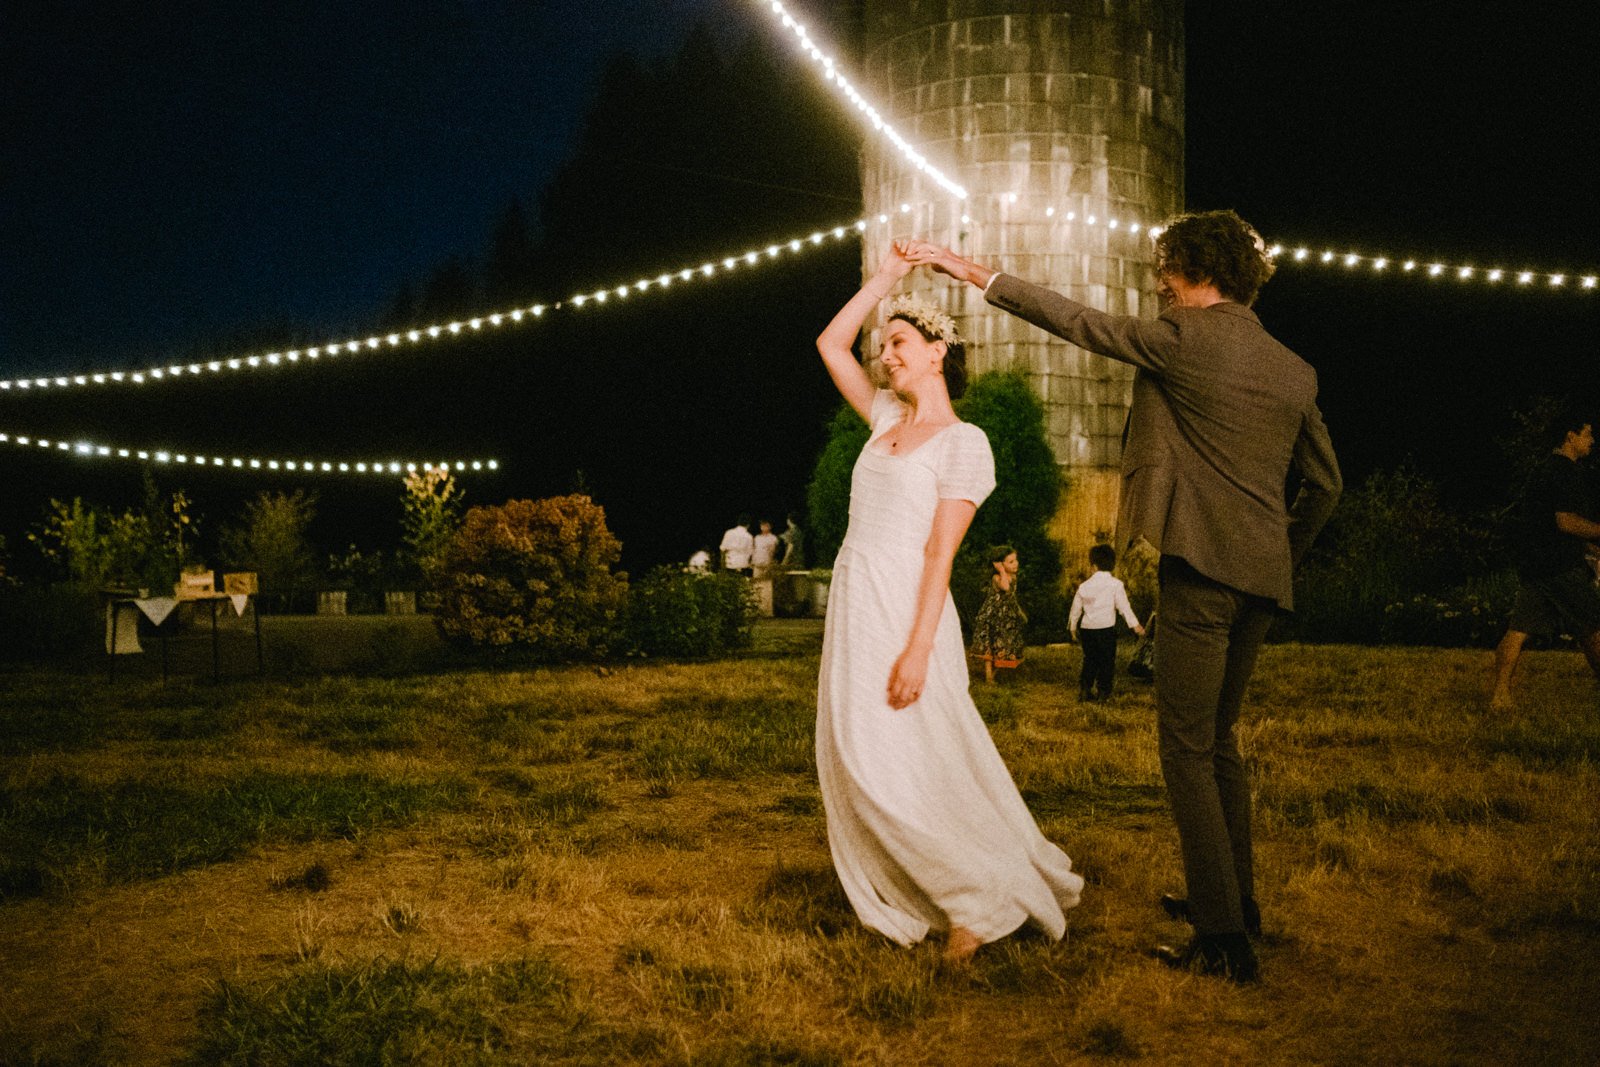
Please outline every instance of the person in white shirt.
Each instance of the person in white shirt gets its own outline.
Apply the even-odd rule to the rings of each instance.
[[[1107,700],[1113,693],[1116,646],[1115,618],[1119,612],[1132,630],[1142,636],[1144,631],[1129,603],[1124,583],[1110,573],[1115,564],[1116,552],[1110,545],[1100,544],[1092,547],[1089,554],[1094,573],[1080,585],[1074,596],[1069,615],[1069,627],[1073,636],[1083,646],[1083,664],[1080,676],[1080,701]]]
[[[763,520],[759,525],[760,532],[754,536],[751,563],[758,577],[776,562],[779,537],[772,532],[771,522]]]
[[[701,548],[691,555],[688,561],[687,568],[690,572],[703,574],[711,571],[712,554],[708,548]]]
[[[747,573],[751,565],[751,559],[754,547],[754,539],[748,529],[749,517],[742,514],[735,525],[724,533],[719,545],[723,569],[736,572]]]

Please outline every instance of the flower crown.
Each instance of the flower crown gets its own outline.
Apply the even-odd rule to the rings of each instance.
[[[936,306],[908,294],[893,298],[888,307],[887,317],[891,319],[897,317],[903,318],[915,325],[925,334],[932,334],[938,339],[945,341],[947,345],[958,345],[962,343],[951,315]]]

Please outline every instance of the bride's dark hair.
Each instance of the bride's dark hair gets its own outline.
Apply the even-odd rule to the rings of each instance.
[[[965,346],[963,341],[959,340],[952,342],[931,331],[920,322],[904,314],[894,314],[889,317],[889,321],[898,320],[909,323],[927,342],[945,341],[947,350],[941,364],[941,368],[949,396],[952,401],[958,399],[964,394],[967,384],[967,376],[965,362]]]

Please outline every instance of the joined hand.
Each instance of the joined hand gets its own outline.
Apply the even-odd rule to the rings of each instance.
[[[923,239],[907,238],[894,241],[894,253],[913,266],[927,266],[936,271],[961,281],[977,283],[973,266],[950,250]]]

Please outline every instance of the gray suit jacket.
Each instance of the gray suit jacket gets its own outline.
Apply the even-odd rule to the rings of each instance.
[[[1122,459],[1123,482],[1118,527],[1119,542],[1125,546],[1142,536],[1164,554],[1181,557],[1205,576],[1292,609],[1292,570],[1330,515],[1342,487],[1338,465],[1317,403],[1316,371],[1266,332],[1251,309],[1229,301],[1206,308],[1169,308],[1156,320],[1106,314],[1011,276],[998,275],[989,286],[987,301],[1083,348],[1137,367]],[[1287,476],[1292,463],[1303,479],[1292,508],[1285,508]]]

